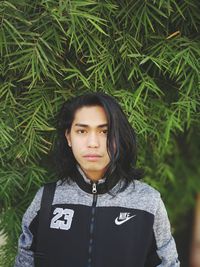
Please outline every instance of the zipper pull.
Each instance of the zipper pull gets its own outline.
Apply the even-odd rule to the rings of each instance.
[[[97,190],[96,183],[93,183],[92,186],[92,193],[95,194],[97,193]]]

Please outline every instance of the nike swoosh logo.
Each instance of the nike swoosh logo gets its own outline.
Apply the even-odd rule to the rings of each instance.
[[[120,222],[118,216],[115,220],[115,224],[117,225],[120,225],[126,222],[132,218],[136,216],[137,215],[132,215],[134,216],[127,217],[126,219],[122,220],[120,220]]]

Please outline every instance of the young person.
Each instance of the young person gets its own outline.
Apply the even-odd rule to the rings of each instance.
[[[44,262],[40,267],[152,267],[156,266],[171,267],[176,267],[180,266],[174,240],[170,231],[170,225],[166,210],[158,192],[147,184],[139,181],[140,173],[136,168],[136,141],[134,131],[119,105],[114,98],[103,93],[89,93],[72,99],[63,104],[58,120],[58,147],[57,156],[60,176],[57,182],[49,217],[43,230],[47,233],[43,241]],[[37,254],[38,236],[38,229],[40,209],[43,187],[37,193],[33,201],[27,210],[23,218],[22,227],[23,231],[19,239],[19,250],[16,258],[15,267],[35,266],[33,256]]]

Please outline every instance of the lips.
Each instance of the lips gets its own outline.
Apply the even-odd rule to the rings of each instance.
[[[82,156],[87,159],[89,161],[96,161],[100,159],[102,157],[100,155],[96,154],[89,154]]]

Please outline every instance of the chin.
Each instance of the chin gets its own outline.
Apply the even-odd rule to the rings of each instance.
[[[105,167],[98,166],[94,166],[94,163],[90,163],[92,164],[88,164],[87,166],[81,165],[81,168],[86,171],[96,172],[96,171],[100,172],[98,171],[104,171],[105,169]]]

